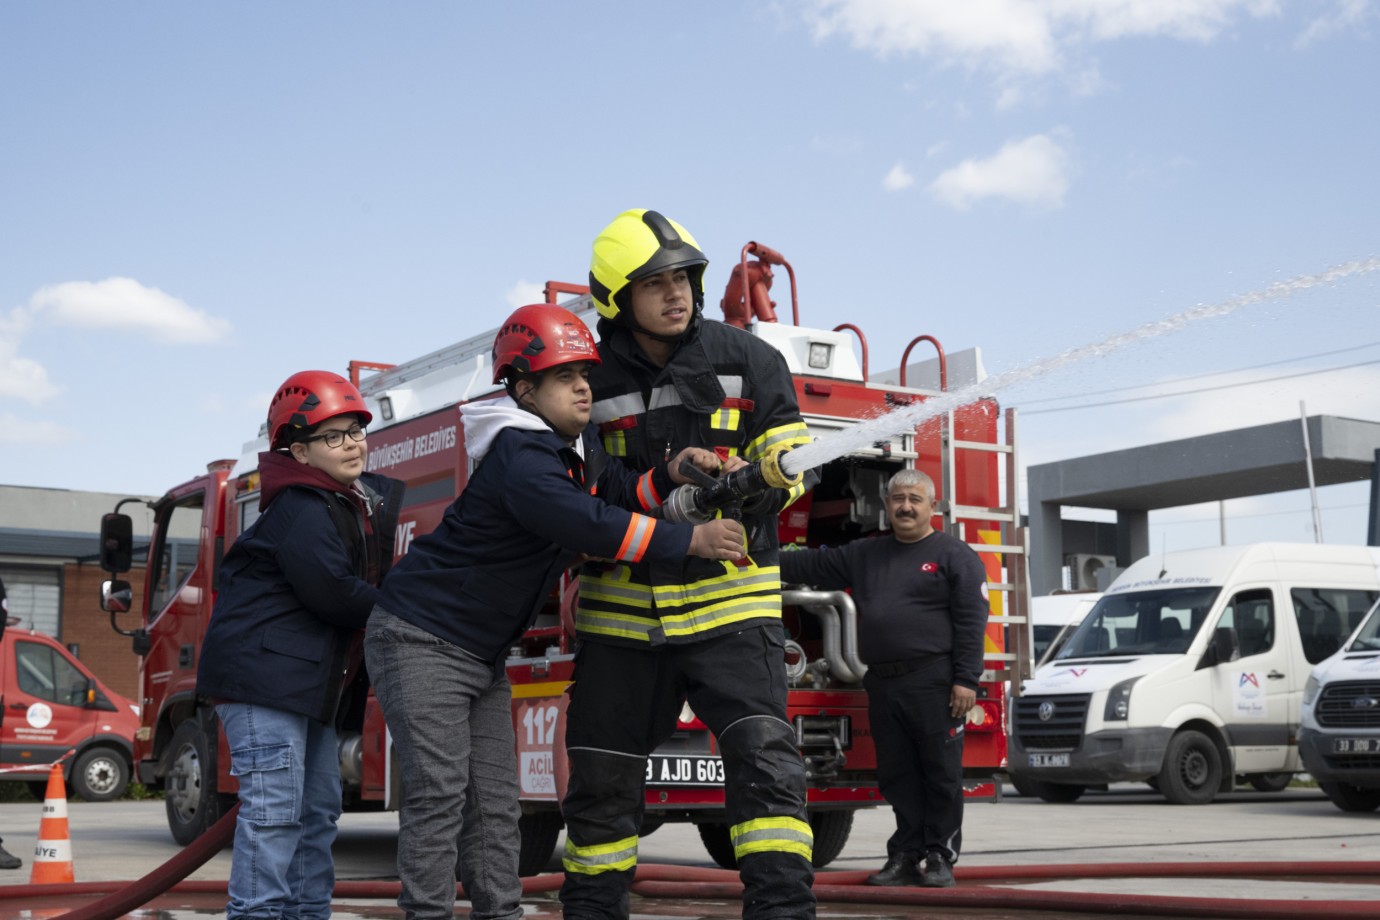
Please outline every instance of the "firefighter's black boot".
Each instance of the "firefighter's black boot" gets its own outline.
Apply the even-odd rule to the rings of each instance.
[[[805,811],[806,775],[790,724],[772,716],[744,717],[726,728],[718,740],[725,764],[726,802],[732,839],[743,885],[743,920],[812,920],[816,914],[816,902],[812,890],[814,874],[811,862],[813,837]]]
[[[572,747],[568,752],[570,771],[568,789],[561,808],[568,832],[563,859],[565,878],[560,894],[565,920],[607,920],[629,917],[628,890],[636,870],[638,836],[645,808],[644,789],[646,761],[644,757]]]
[[[0,845],[0,869],[8,870],[17,869],[23,865],[22,860],[7,851]],[[0,844],[4,841],[0,839]]]

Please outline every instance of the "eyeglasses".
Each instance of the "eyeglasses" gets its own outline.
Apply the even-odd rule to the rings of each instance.
[[[359,442],[364,441],[366,437],[366,429],[357,424],[345,430],[329,430],[323,433],[302,439],[303,443],[318,441],[324,441],[327,447],[333,449],[340,447],[343,443],[347,434],[352,441]]]

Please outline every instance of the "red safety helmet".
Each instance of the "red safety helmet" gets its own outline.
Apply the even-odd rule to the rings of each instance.
[[[553,304],[534,304],[518,308],[501,326],[494,341],[492,356],[494,369],[493,382],[499,383],[512,372],[524,374],[535,374],[563,364],[584,361],[597,365],[600,361],[594,339],[585,323],[568,310]]]
[[[361,425],[368,425],[373,419],[359,391],[350,381],[330,371],[310,370],[293,374],[278,388],[270,404],[268,418],[270,445],[275,449],[287,446],[281,441],[287,429],[309,429],[331,418],[345,414],[357,415]]]

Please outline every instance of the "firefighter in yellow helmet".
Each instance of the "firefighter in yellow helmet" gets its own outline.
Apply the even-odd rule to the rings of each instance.
[[[744,918],[814,918],[812,835],[805,809],[806,773],[787,717],[776,515],[814,483],[812,475],[794,488],[769,490],[746,501],[741,510],[749,555],[736,563],[688,559],[667,563],[590,562],[581,572],[576,628],[580,641],[565,737],[571,772],[562,808],[567,827],[562,898],[566,920],[628,917],[628,888],[636,867],[648,756],[673,734],[684,702],[714,731],[723,758],[727,820],[700,828],[731,847],[744,884]],[[605,449],[633,470],[648,470],[689,446],[714,450],[728,471],[764,457],[768,450],[808,441],[785,360],[774,348],[747,332],[702,318],[703,276],[708,260],[686,228],[653,210],[628,210],[617,216],[594,241],[589,284],[599,311],[599,366],[592,370],[593,412]]]

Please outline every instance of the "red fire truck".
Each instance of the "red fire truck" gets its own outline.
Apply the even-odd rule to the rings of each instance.
[[[888,476],[905,465],[924,469],[937,484],[942,527],[976,546],[987,564],[993,611],[987,639],[987,670],[967,734],[965,765],[973,798],[998,798],[994,774],[1005,766],[1005,688],[1026,666],[1025,566],[1017,512],[1013,412],[1000,413],[994,399],[978,398],[926,421],[917,429],[855,449],[819,468],[820,484],[780,515],[782,545],[839,545],[884,527],[883,493]],[[142,724],[136,738],[136,770],[141,783],[163,789],[173,837],[185,845],[206,830],[234,801],[227,751],[209,702],[195,695],[197,654],[216,594],[217,566],[227,548],[258,514],[257,453],[267,445],[263,431],[238,461],[211,462],[205,474],[175,487],[156,502],[140,624],[126,630],[141,661]],[[815,866],[833,861],[847,841],[855,809],[881,805],[856,640],[859,614],[847,593],[788,589],[783,594],[789,678],[789,715],[808,769]],[[723,304],[726,318],[779,348],[792,372],[803,417],[815,438],[829,437],[892,409],[931,398],[948,388],[948,359],[932,336],[918,335],[906,349],[894,383],[869,379],[867,342],[861,330],[847,322],[829,331],[800,325],[794,273],[780,254],[752,242],[744,247]],[[466,484],[471,469],[460,427],[459,404],[500,395],[489,366],[492,331],[400,365],[352,362],[350,369],[372,411],[368,468],[408,484],[394,550],[401,556],[416,536],[429,532]],[[558,801],[564,784],[563,718],[573,666],[572,631],[576,586],[569,575],[508,657],[523,809],[521,870],[532,875],[549,865],[562,827]],[[648,760],[644,835],[668,821],[694,822],[713,861],[728,868],[735,864],[724,811],[723,770],[712,735],[687,707],[674,737]],[[358,711],[343,714],[340,757],[347,807],[397,808],[399,792],[389,733],[373,695],[361,692]],[[102,520],[102,564],[116,576],[128,569],[128,522],[117,510]],[[777,322],[768,292],[773,264],[790,271],[793,323]],[[927,387],[906,384],[906,359],[921,341],[934,346],[933,379]],[[546,299],[575,294],[563,304],[592,325],[596,313],[585,288],[551,282]],[[103,590],[103,606],[115,614],[131,612],[129,584],[112,579]]]

